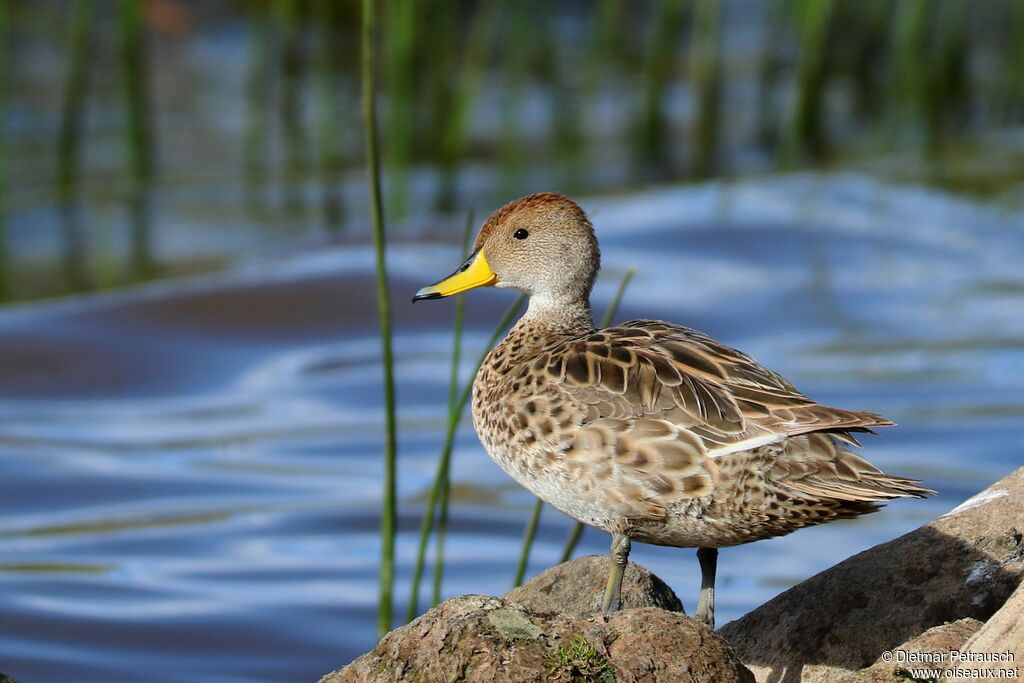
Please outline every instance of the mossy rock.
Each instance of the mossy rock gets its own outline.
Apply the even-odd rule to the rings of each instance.
[[[322,678],[321,683],[361,682],[418,683],[429,681],[508,682],[549,680],[564,683],[629,683],[635,681],[754,681],[732,651],[712,630],[682,614],[654,608],[626,609],[608,618],[601,615],[580,616],[535,612],[502,598],[472,595],[451,599],[384,637],[376,648],[345,667]]]

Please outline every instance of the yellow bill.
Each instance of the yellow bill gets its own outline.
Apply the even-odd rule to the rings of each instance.
[[[412,299],[413,303],[420,300],[442,298],[463,292],[477,287],[494,285],[499,279],[492,271],[481,248],[469,257],[461,267],[451,275],[432,285],[420,289]]]

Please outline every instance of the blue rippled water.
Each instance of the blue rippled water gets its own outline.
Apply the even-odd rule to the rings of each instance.
[[[28,683],[199,680],[213,682],[312,680],[373,646],[382,440],[380,373],[369,246],[358,244],[251,258],[224,275],[6,309],[0,317],[0,669]],[[910,186],[893,188],[858,175],[799,175],[721,184],[648,190],[584,203],[598,228],[606,267],[595,291],[595,310],[604,309],[627,266],[639,268],[617,317],[656,317],[691,325],[751,353],[822,402],[882,412],[900,425],[866,441],[865,455],[889,471],[921,479],[941,493],[933,500],[896,502],[878,514],[722,552],[719,571],[721,623],[737,617],[807,576],[935,517],[1024,462],[1024,212]],[[401,435],[398,613],[403,611],[419,515],[442,438],[450,340],[451,302],[408,306],[408,294],[449,271],[458,260],[455,247],[418,240],[391,248]],[[530,498],[486,457],[467,423],[457,440],[445,595],[505,592],[511,581]],[[635,545],[633,558],[663,576],[692,610],[699,579],[692,551]],[[467,358],[475,358],[510,293],[475,292],[468,304]],[[548,509],[541,523],[530,574],[555,563],[571,521]],[[606,537],[588,530],[580,552],[605,553]]]

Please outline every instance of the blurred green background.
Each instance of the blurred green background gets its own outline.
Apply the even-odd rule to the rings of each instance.
[[[509,1],[392,0],[379,3],[380,117],[388,221],[394,232],[452,228],[458,221],[433,219],[475,207],[484,211],[511,197],[541,188],[586,195],[623,192],[641,185],[736,177],[809,167],[854,169],[1014,203],[1024,174],[1024,3],[1019,0],[785,0]],[[288,242],[364,239],[368,231],[358,76],[358,3],[347,1],[210,2],[81,0],[60,2],[0,0],[0,297],[6,301],[51,296],[218,268],[242,254]]]

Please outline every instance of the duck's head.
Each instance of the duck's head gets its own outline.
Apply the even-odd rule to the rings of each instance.
[[[556,193],[541,193],[527,196],[508,203],[493,213],[483,225],[474,243],[471,255],[452,275],[417,292],[412,301],[445,297],[483,286],[507,287],[523,291],[535,298],[542,298],[554,302],[587,300],[600,264],[599,249],[592,225],[583,210],[569,198]]]

